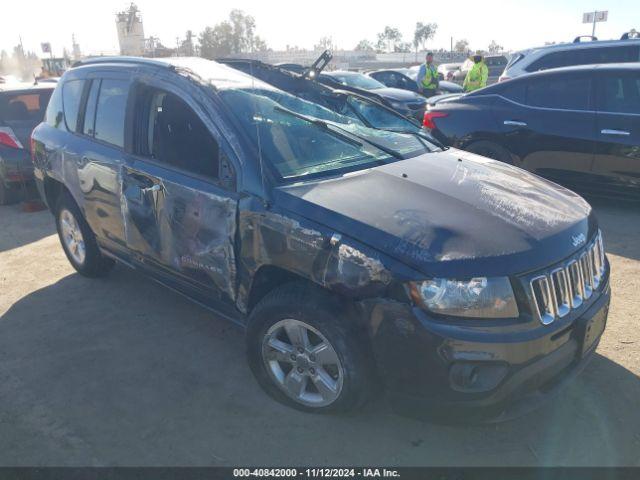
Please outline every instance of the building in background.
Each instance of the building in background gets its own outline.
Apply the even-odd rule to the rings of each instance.
[[[128,9],[116,14],[116,22],[120,51],[120,55],[137,56],[142,56],[145,52],[145,42],[143,25],[140,13],[136,5],[132,2]]]

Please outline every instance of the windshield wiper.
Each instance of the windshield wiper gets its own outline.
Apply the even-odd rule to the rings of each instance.
[[[354,145],[361,147],[363,147],[362,143],[352,138],[354,136],[365,141],[367,143],[387,154],[397,159],[402,159],[404,158],[400,153],[367,138],[363,138],[335,124],[301,114],[297,112],[275,105],[274,110],[285,113],[308,122]]]
[[[339,138],[348,143],[360,147],[364,145],[350,136],[334,130],[330,128],[328,123],[319,119],[313,118],[279,106],[275,106],[274,109],[279,112],[284,113],[303,120],[314,125],[315,126]]]

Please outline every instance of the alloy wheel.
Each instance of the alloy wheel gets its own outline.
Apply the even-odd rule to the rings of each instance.
[[[62,209],[60,212],[60,221],[62,241],[63,241],[67,250],[71,256],[78,265],[83,265],[86,257],[86,249],[84,239],[79,225],[74,215],[68,209]]]
[[[267,332],[262,343],[262,358],[267,371],[272,379],[285,394],[295,401],[305,406],[316,407],[328,406],[338,398],[342,390],[344,379],[344,371],[336,351],[324,335],[312,326],[294,319],[285,319],[277,322]]]

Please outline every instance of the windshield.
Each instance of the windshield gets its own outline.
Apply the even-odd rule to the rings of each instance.
[[[370,90],[382,88],[385,88],[385,85],[370,77],[360,74],[349,73],[341,74],[334,74],[329,75],[341,83],[345,85],[363,89]]]
[[[281,178],[288,181],[311,175],[322,175],[339,173],[343,170],[353,170],[395,161],[399,158],[409,158],[431,151],[432,146],[416,135],[379,130],[367,127],[358,119],[338,114],[319,105],[275,89],[247,87],[221,90],[218,94],[240,122],[243,129],[259,148],[263,158],[273,166]]]

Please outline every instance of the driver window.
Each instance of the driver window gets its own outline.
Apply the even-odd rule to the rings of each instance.
[[[174,94],[155,89],[145,89],[145,94],[141,96],[143,105],[138,110],[138,117],[139,125],[147,125],[138,131],[145,133],[139,137],[135,143],[139,154],[152,158],[157,161],[178,168],[187,172],[215,179],[219,177],[219,148],[217,142],[197,115],[187,104]]]

